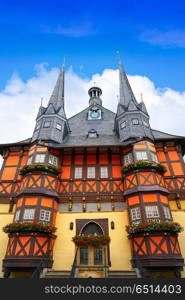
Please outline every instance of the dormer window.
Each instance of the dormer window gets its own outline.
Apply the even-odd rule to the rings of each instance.
[[[137,119],[132,119],[132,124],[135,125],[139,125],[139,120]]]
[[[126,127],[126,121],[125,121],[120,124],[120,128],[123,129]]]
[[[51,123],[51,121],[45,121],[43,127],[45,128],[49,128]]]
[[[62,125],[58,123],[56,125],[56,129],[60,130],[61,132],[62,128]]]
[[[98,136],[98,134],[96,130],[92,129],[88,132],[88,136],[87,134],[88,138],[97,138]]]

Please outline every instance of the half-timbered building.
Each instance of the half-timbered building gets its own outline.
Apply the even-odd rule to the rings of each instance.
[[[87,108],[70,118],[66,116],[64,105],[64,65],[61,69],[57,81],[47,107],[40,106],[36,119],[36,122],[32,137],[22,141],[0,145],[0,152],[4,159],[0,175],[0,225],[2,229],[0,233],[0,263],[2,270],[2,277],[118,277],[185,277],[183,269],[185,250],[185,236],[181,228],[185,223],[185,167],[183,159],[185,151],[185,138],[156,130],[150,127],[149,115],[143,101],[138,103],[132,90],[121,62],[119,66],[120,95],[116,114],[104,107],[101,97],[102,90],[95,86],[90,88],[87,95]]]

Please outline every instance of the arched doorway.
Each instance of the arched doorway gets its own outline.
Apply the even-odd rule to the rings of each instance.
[[[106,276],[107,270],[107,260],[108,262],[107,255],[107,245],[103,245],[99,244],[101,245],[90,245],[79,247],[81,246],[77,246],[77,266],[78,268],[77,277],[81,277],[85,278],[92,277],[108,277]],[[82,237],[85,235],[93,237],[94,236],[104,236],[104,231],[102,227],[94,221],[90,221],[81,228],[80,234]]]

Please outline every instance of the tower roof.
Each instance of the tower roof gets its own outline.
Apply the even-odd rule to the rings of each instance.
[[[63,64],[60,70],[58,78],[51,96],[48,104],[48,108],[52,109],[51,108],[51,107],[54,108],[55,112],[61,111],[60,112],[61,116],[65,117],[64,104],[64,64]]]

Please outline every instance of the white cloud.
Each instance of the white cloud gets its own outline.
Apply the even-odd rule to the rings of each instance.
[[[46,106],[57,78],[58,68],[48,69],[46,64],[40,64],[35,67],[35,76],[24,82],[18,74],[13,74],[3,90],[0,93],[0,143],[12,142],[21,140],[26,138],[31,137],[35,123],[35,119],[40,103],[40,98],[44,96],[44,104]],[[174,134],[185,135],[184,117],[185,109],[185,92],[181,93],[170,88],[158,89],[150,79],[146,77],[136,75],[134,76],[128,76],[132,87],[138,101],[140,101],[140,94],[143,93],[143,97],[151,117],[151,124],[153,128]],[[66,87],[65,98],[66,112],[69,117],[87,107],[89,98],[88,93],[88,89],[92,86],[94,81],[102,89],[103,93],[102,95],[103,105],[109,109],[116,111],[117,101],[117,96],[119,92],[118,81],[118,70],[105,69],[102,74],[94,74],[92,78],[82,78],[75,73],[70,67],[66,73],[65,83]]]
[[[176,29],[176,30],[165,31],[163,32],[157,29],[150,29],[143,32],[142,33],[139,38],[143,41],[148,42],[149,44],[161,46],[170,46],[174,47],[185,48],[185,31],[183,30]]]

